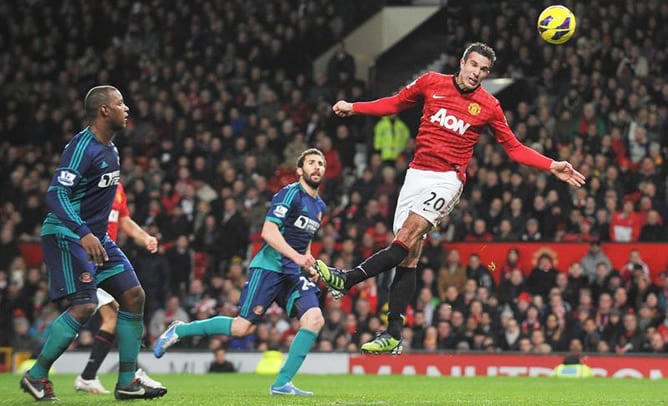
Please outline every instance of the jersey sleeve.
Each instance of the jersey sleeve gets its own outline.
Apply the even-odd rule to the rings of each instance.
[[[512,160],[522,164],[546,171],[548,171],[553,160],[534,150],[524,145],[518,140],[508,124],[499,102],[497,101],[494,108],[494,112],[489,122],[489,124],[492,129],[496,139],[501,145]]]
[[[382,116],[392,115],[411,107],[420,102],[424,99],[424,90],[429,87],[433,76],[432,71],[422,75],[415,80],[404,87],[400,92],[393,96],[383,98],[368,102],[357,102],[353,103],[353,109],[354,113]]]
[[[90,165],[91,158],[85,145],[81,143],[75,142],[66,146],[60,161],[47,192],[46,202],[51,212],[62,221],[64,225],[81,237],[91,232],[90,228],[86,224],[75,209],[70,198],[81,182],[82,176],[87,170]]]
[[[119,183],[117,187],[117,192],[115,197],[119,202],[119,206],[118,210],[119,214],[119,219],[121,218],[130,216],[130,214],[127,202],[127,197],[123,185]]]
[[[320,197],[318,197],[318,206],[320,210],[321,214],[321,218],[325,216],[324,215],[328,213],[328,209],[326,204],[322,198]]]
[[[277,192],[273,197],[265,219],[265,221],[269,221],[278,225],[279,227],[283,225],[292,205],[296,193],[294,189],[288,188],[286,187]]]

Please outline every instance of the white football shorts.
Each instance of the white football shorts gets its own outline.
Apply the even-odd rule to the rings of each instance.
[[[395,236],[411,212],[424,218],[435,226],[447,215],[449,214],[458,202],[463,189],[463,184],[455,171],[439,172],[409,168],[399,194],[394,217],[393,230]]]
[[[97,294],[98,304],[96,310],[96,311],[101,307],[108,304],[112,303],[115,300],[114,297],[104,290],[100,288],[97,288]]]

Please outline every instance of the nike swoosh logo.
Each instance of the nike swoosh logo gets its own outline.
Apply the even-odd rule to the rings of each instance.
[[[138,390],[134,391],[127,391],[120,389],[117,390],[118,393],[129,395],[144,395],[145,393],[145,389],[142,387],[141,386]]]
[[[434,94],[432,97],[435,99],[442,99],[446,97],[447,96],[443,96]]]
[[[286,394],[292,394],[292,395],[296,394],[296,391],[292,389],[289,389],[291,390],[284,392],[280,391],[277,393]]]
[[[33,393],[36,398],[41,399],[43,398],[45,394],[44,389],[38,391],[34,389],[32,385],[28,384],[27,387],[28,385],[29,390]]]

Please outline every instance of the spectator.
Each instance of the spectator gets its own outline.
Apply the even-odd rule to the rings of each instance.
[[[27,352],[31,354],[31,358],[33,358],[38,354],[42,344],[37,338],[29,333],[30,325],[29,321],[24,317],[15,317],[13,321],[13,337],[10,345],[13,349],[14,352]]]
[[[11,223],[7,222],[0,229],[0,270],[9,270],[10,263],[17,257],[21,256],[16,236],[14,234],[14,228]]]
[[[642,352],[646,347],[646,340],[637,325],[637,318],[635,314],[628,313],[623,316],[623,329],[615,342],[615,352],[618,354],[633,352]]]
[[[650,210],[647,215],[647,223],[642,226],[639,238],[639,241],[644,242],[653,242],[666,241],[667,238],[665,225],[659,214],[656,210]]]
[[[210,363],[208,371],[210,373],[231,373],[236,372],[236,368],[230,361],[226,359],[226,350],[223,346],[214,350],[214,360]]]
[[[513,233],[513,229],[510,220],[506,219],[502,219],[499,225],[499,229],[496,235],[496,241],[501,241],[505,242],[516,241],[518,240],[518,236]]]
[[[615,242],[623,242],[638,241],[642,225],[641,219],[637,212],[635,211],[633,202],[627,198],[624,203],[623,209],[614,213],[610,222],[610,232],[611,240]]]
[[[133,259],[135,270],[145,292],[144,320],[147,325],[153,313],[165,303],[170,289],[171,269],[170,264],[164,252],[164,247],[159,246],[158,252],[153,253],[143,250]],[[149,226],[149,234],[154,235],[158,235],[157,230]]]
[[[503,332],[499,340],[500,344],[500,348],[504,351],[516,351],[520,350],[520,341],[522,337],[521,331],[518,322],[513,318],[507,321],[507,322]]]
[[[175,245],[167,250],[165,255],[168,261],[170,269],[170,276],[169,281],[171,294],[176,295],[181,295],[188,291],[192,275],[193,259],[194,253],[190,247],[187,235],[180,235],[177,239]]]
[[[494,238],[492,232],[488,231],[486,222],[483,218],[479,218],[474,220],[473,229],[468,233],[464,237],[464,241],[469,242],[488,242],[493,241]]]
[[[473,279],[477,282],[477,286],[486,287],[490,293],[494,293],[496,290],[496,282],[493,277],[489,269],[480,262],[480,257],[478,253],[474,253],[469,256],[469,260],[466,271],[467,279]]]
[[[432,291],[428,288],[422,288],[418,293],[418,297],[415,306],[415,310],[419,310],[425,315],[424,320],[427,324],[432,325],[432,319],[435,312],[439,304],[439,300],[433,296]]]
[[[423,266],[438,269],[446,263],[447,259],[446,251],[443,245],[443,236],[439,231],[435,231],[430,234],[423,250],[420,262]]]
[[[537,265],[531,272],[527,280],[527,287],[529,292],[533,295],[539,295],[546,299],[550,289],[555,286],[557,271],[553,266],[553,261],[550,255],[545,253],[540,256]]]
[[[503,266],[500,273],[500,282],[503,283],[503,281],[510,279],[512,271],[519,270],[522,274],[524,273],[519,263],[519,250],[516,248],[512,248],[507,251],[506,256],[506,261]]]
[[[246,221],[239,210],[237,202],[234,197],[226,197],[224,200],[223,208],[218,229],[219,234],[217,255],[217,259],[220,265],[224,267],[228,263],[230,259],[236,256],[245,257],[248,244],[248,226]]]
[[[162,333],[172,321],[177,320],[185,322],[190,321],[190,318],[185,310],[181,306],[179,296],[175,295],[171,295],[167,300],[164,308],[158,309],[152,316],[149,326],[149,334],[152,342]]]
[[[587,278],[584,274],[584,270],[582,266],[579,262],[574,262],[569,268],[569,272],[567,278],[567,286],[562,291],[562,297],[571,305],[575,305],[575,301],[580,297],[580,292],[584,289],[588,288],[589,283]]]
[[[622,277],[629,282],[632,278],[634,271],[637,269],[641,270],[644,277],[649,278],[650,274],[648,265],[644,261],[642,258],[639,250],[634,248],[629,251],[629,256],[628,263],[623,266],[622,271]]]
[[[523,335],[528,336],[532,336],[534,331],[542,331],[543,328],[539,319],[539,312],[537,306],[530,305],[526,311],[525,316],[520,325],[520,328]]]
[[[446,291],[450,286],[454,287],[456,292],[462,291],[466,282],[467,276],[466,266],[460,262],[459,251],[455,249],[449,250],[445,266],[439,270],[438,284],[439,296],[443,301],[446,296]]]
[[[511,270],[509,279],[502,280],[500,287],[499,296],[499,300],[504,303],[511,303],[521,294],[527,292],[527,289],[524,276],[522,272],[518,269],[516,269],[512,271]]]
[[[340,335],[345,334],[344,313],[339,309],[333,309],[329,311],[326,323],[321,332],[321,339],[328,340],[334,342]]]
[[[580,262],[582,266],[585,276],[591,281],[596,280],[596,267],[601,263],[605,264],[608,269],[612,268],[611,267],[610,259],[606,256],[601,247],[600,242],[594,241],[590,243],[589,249]]]
[[[334,147],[331,137],[324,136],[319,143],[319,147],[324,153],[327,164],[327,171],[325,175],[325,189],[323,194],[329,197],[329,200],[335,200],[339,189],[343,168],[339,153]]]
[[[538,220],[534,218],[530,218],[526,224],[526,228],[521,236],[521,240],[528,242],[538,241],[542,241],[543,239],[542,233],[540,231],[539,224]]]
[[[327,75],[329,83],[335,86],[339,86],[348,83],[355,78],[355,61],[351,54],[348,53],[346,49],[343,40],[337,44],[335,53],[329,59],[327,67]]]
[[[411,132],[405,122],[395,115],[382,117],[374,126],[374,132],[373,147],[375,151],[379,153],[384,164],[394,166],[396,160],[400,154],[404,152]]]

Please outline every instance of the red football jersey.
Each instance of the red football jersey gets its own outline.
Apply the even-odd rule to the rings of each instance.
[[[370,102],[353,102],[353,110],[357,113],[375,115],[391,115],[424,101],[421,120],[416,140],[415,156],[409,167],[417,169],[435,171],[456,171],[461,179],[465,182],[466,170],[473,153],[473,148],[478,141],[481,132],[485,126],[490,126],[497,140],[514,161],[548,171],[552,160],[520,143],[508,125],[503,111],[498,100],[480,86],[470,91],[460,89],[455,82],[455,76],[431,72],[424,74],[401,90],[398,94]]]
[[[125,191],[123,186],[120,182],[117,187],[117,190],[109,217],[107,232],[109,236],[113,241],[117,241],[119,218],[130,216],[129,210],[127,204],[127,199]]]

